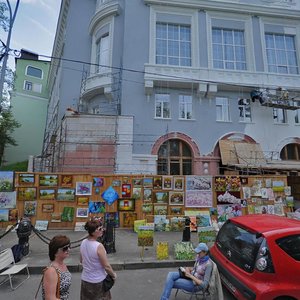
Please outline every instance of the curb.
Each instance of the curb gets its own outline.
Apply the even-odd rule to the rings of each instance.
[[[158,268],[174,268],[182,266],[193,266],[194,262],[194,260],[178,260],[176,261],[161,261],[133,262],[129,262],[111,263],[112,268],[116,271],[129,270],[145,269]],[[45,267],[46,266],[28,266],[31,275],[32,274],[42,274],[42,272]],[[74,265],[68,265],[68,268],[71,273],[81,272],[82,270],[82,266],[81,264],[78,264]]]

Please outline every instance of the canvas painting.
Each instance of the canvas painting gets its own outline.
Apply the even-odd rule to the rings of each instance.
[[[122,184],[122,198],[127,198],[131,197],[131,184]]]
[[[77,208],[76,213],[76,217],[79,218],[87,218],[88,216],[89,211],[88,208]]]
[[[162,189],[162,177],[160,176],[155,176],[153,179],[153,189],[158,190]]]
[[[35,230],[36,229],[40,231],[46,231],[48,228],[48,221],[46,220],[36,220],[35,226]]]
[[[42,186],[57,186],[58,184],[58,175],[48,174],[50,175],[39,175],[39,185]]]
[[[63,174],[62,176],[61,174],[61,187],[72,187],[73,185],[73,176],[71,175],[67,175]]]
[[[148,202],[152,202],[152,189],[149,189],[145,188],[144,187],[143,196],[144,201]]]
[[[35,182],[35,176],[34,174],[30,174],[24,173],[25,174],[20,173],[19,175],[18,173],[18,184],[21,185],[31,185],[33,186]]]
[[[174,191],[183,191],[184,189],[184,177],[174,177]]]
[[[169,204],[172,205],[184,205],[184,192],[179,192],[179,191],[177,192],[169,192]]]
[[[63,210],[61,217],[61,221],[66,222],[72,222],[74,218],[74,207],[64,207]]]
[[[92,195],[92,182],[76,182],[76,195]]]
[[[168,206],[166,205],[159,205],[155,204],[154,207],[154,215],[167,215],[168,210]]]
[[[153,178],[151,177],[147,177],[143,178],[143,186],[146,188],[152,188],[153,186]]]
[[[166,215],[155,215],[154,218],[154,230],[157,231],[165,231],[168,223],[168,221],[166,217]]]
[[[77,199],[77,204],[80,206],[87,206],[89,203],[89,197],[82,196],[78,196]]]
[[[152,214],[153,212],[153,204],[151,203],[143,203],[142,206],[142,212],[148,214]]]
[[[25,201],[24,204],[24,215],[27,216],[35,216],[36,214],[37,205],[37,201]]]
[[[18,188],[18,195],[17,193],[18,200],[35,200],[37,195],[36,194],[36,188],[34,187],[27,187],[29,188],[21,187],[23,188]]]
[[[198,176],[194,175],[192,176],[187,176],[186,179],[186,190],[189,191],[199,191],[197,190],[206,191],[211,191],[212,189],[212,177],[210,176]]]
[[[172,215],[183,215],[183,207],[179,206],[169,206],[169,214]]]
[[[7,222],[9,219],[9,210],[7,209],[0,209],[0,222]]]
[[[166,203],[167,205],[169,198],[168,192],[154,192],[154,201],[157,203]]]
[[[86,231],[84,227],[85,227],[86,222],[75,222],[75,224],[74,231],[78,231],[82,232],[80,231],[84,232]]]
[[[121,186],[121,180],[113,180],[112,183],[112,187],[117,187]]]
[[[17,222],[18,220],[19,212],[18,214],[18,209],[14,208],[15,209],[9,209],[9,221],[13,222]]]
[[[47,213],[53,213],[54,211],[54,204],[48,203],[50,204],[42,204],[42,212]]]
[[[75,190],[71,188],[59,188],[57,191],[57,200],[64,201],[74,201],[75,199]]]
[[[39,199],[42,200],[55,200],[56,190],[54,189],[40,189],[39,192]]]
[[[61,222],[61,213],[52,213],[51,216],[51,222],[56,223]]]
[[[183,231],[185,227],[185,218],[183,217],[173,217],[171,218],[170,219],[170,231]]]
[[[210,191],[188,191],[186,192],[185,205],[187,207],[212,207],[212,192]]]
[[[104,218],[105,216],[105,222],[108,223],[112,224],[115,227],[119,227],[120,223],[119,218],[119,213],[117,212],[106,212]]]
[[[173,186],[173,177],[171,176],[163,176],[162,183],[162,188],[165,190],[172,190]]]
[[[200,212],[196,215],[197,228],[198,227],[207,227],[212,225],[209,211],[202,211]]]
[[[124,212],[122,213],[123,221],[123,227],[132,228],[134,227],[134,221],[137,220],[137,213],[133,212]]]
[[[0,171],[0,192],[13,192],[14,188],[14,172],[10,171]]]
[[[101,213],[105,213],[105,202],[96,201],[94,202],[95,201],[90,201],[89,204],[89,213],[96,214]]]
[[[118,200],[118,211],[134,211],[135,209],[135,200],[133,199],[125,199],[123,200]]]
[[[139,200],[141,199],[142,188],[140,187],[133,187],[132,196],[134,199]]]
[[[7,208],[16,208],[16,192],[0,192],[0,209]]]
[[[134,178],[133,180],[132,178],[132,183],[133,187],[142,187],[143,185],[143,179],[141,178]]]
[[[104,184],[104,178],[100,177],[93,177],[93,186],[96,187],[102,187]]]

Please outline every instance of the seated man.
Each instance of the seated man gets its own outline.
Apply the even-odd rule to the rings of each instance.
[[[170,296],[171,292],[173,288],[180,289],[190,292],[192,292],[206,289],[208,285],[212,271],[212,263],[208,255],[208,246],[204,243],[200,243],[194,250],[197,254],[194,266],[193,268],[187,267],[184,272],[185,278],[181,277],[178,271],[176,272],[169,272],[165,283],[164,290],[160,299],[161,300],[168,300]]]

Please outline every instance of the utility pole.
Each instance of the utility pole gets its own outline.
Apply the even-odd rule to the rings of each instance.
[[[10,47],[10,43],[13,25],[15,20],[19,5],[20,0],[17,0],[14,12],[12,12],[12,10],[11,5],[9,0],[6,0],[8,6],[9,12],[9,26],[6,44],[4,49],[4,53],[2,54],[3,60],[0,77],[0,113],[1,111],[1,105],[3,98],[3,91],[5,76],[6,71],[7,63]]]

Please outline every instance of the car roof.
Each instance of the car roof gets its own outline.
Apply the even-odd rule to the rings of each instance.
[[[240,224],[242,227],[250,229],[252,231],[263,233],[275,230],[282,229],[286,229],[291,228],[300,230],[300,220],[292,219],[275,215],[263,214],[250,214],[252,215],[247,215],[234,218],[231,218],[230,221],[236,223]]]

